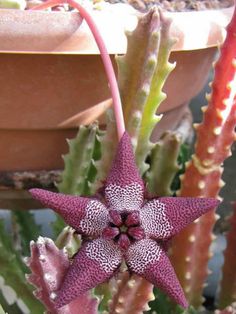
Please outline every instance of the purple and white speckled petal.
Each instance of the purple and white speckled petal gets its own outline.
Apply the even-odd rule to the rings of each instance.
[[[61,215],[65,222],[76,230],[80,233],[90,236],[99,236],[106,225],[108,221],[108,211],[104,205],[98,201],[90,198],[79,197],[79,196],[66,195],[59,193],[55,193],[40,189],[31,189],[30,192],[34,198],[38,200],[45,206],[52,209],[56,212]]]
[[[161,197],[157,200],[164,205],[163,206],[166,218],[171,223],[172,229],[169,236],[168,235],[165,237],[163,236],[160,238],[165,239],[173,236],[189,224],[210,210],[215,208],[219,205],[220,201],[214,198],[205,198],[183,197]]]
[[[129,269],[138,275],[143,277],[162,290],[171,298],[176,302],[185,308],[188,306],[184,293],[180,285],[173,268],[164,250],[159,246],[157,242],[151,239],[145,239],[141,240],[130,246],[126,254],[126,262]]]
[[[159,239],[165,239],[170,237],[171,236],[173,227],[167,217],[165,213],[165,204],[161,202],[157,199],[155,199],[146,203],[144,206],[140,211],[140,219],[141,225],[145,232],[146,236]]]
[[[74,299],[82,294],[88,290],[107,280],[111,277],[122,262],[122,255],[117,245],[115,245],[113,241],[107,241],[100,238],[99,239],[85,243],[73,260],[73,262],[68,271],[61,287],[57,293],[56,302],[56,307],[59,308],[69,303]]]
[[[140,204],[143,199],[144,185],[136,165],[131,142],[128,133],[125,133],[119,142],[117,152],[115,157],[109,174],[105,186],[105,196],[108,202],[108,205],[113,207],[113,204],[110,204],[110,201],[113,195],[121,198],[118,202],[123,200],[130,196],[130,193],[135,193],[135,197],[133,197],[133,201],[137,196],[141,200],[137,203]]]

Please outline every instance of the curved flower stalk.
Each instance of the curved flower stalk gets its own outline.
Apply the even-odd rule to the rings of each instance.
[[[55,307],[59,308],[69,303],[88,290],[109,279],[114,275],[123,261],[127,264],[129,271],[143,277],[166,292],[172,299],[183,307],[187,306],[185,298],[166,253],[167,246],[166,242],[189,223],[207,211],[215,207],[220,202],[214,199],[161,197],[157,199],[145,200],[145,187],[136,167],[129,135],[125,133],[119,143],[116,156],[104,187],[104,199],[78,197],[60,194],[37,189],[30,190],[33,196],[47,206],[59,213],[68,224],[85,237],[81,248],[74,258],[59,289],[55,286]]]
[[[235,33],[236,25],[236,11],[235,11],[231,22],[227,28],[227,37],[221,49],[221,54],[219,59],[215,66],[215,76],[212,85],[212,94],[207,96],[209,103],[208,107],[204,109],[204,119],[202,124],[196,127],[197,131],[197,139],[195,153],[192,157],[192,159],[186,166],[186,172],[182,179],[182,185],[179,195],[184,197],[188,196],[199,197],[218,197],[219,190],[224,184],[221,178],[223,169],[221,165],[226,158],[231,154],[230,149],[235,139],[236,111],[236,41]],[[212,241],[212,229],[216,220],[215,212],[211,211],[181,232],[173,241],[172,260],[178,276],[190,303],[197,308],[202,304],[202,293],[204,282],[208,273],[207,266],[210,255],[209,248]]]
[[[236,301],[236,271],[235,267],[236,263],[236,202],[234,205],[234,213],[230,220],[230,229],[227,235],[227,246],[224,253],[224,263],[222,271],[222,278],[220,286],[219,304],[219,308],[223,308]]]

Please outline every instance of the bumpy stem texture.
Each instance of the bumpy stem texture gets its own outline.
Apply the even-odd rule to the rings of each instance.
[[[222,169],[221,165],[226,158],[230,155],[230,149],[235,137],[234,129],[236,124],[236,101],[235,97],[236,91],[236,39],[235,35],[236,23],[236,12],[234,12],[233,18],[227,29],[227,37],[221,49],[221,54],[219,59],[215,66],[215,75],[212,87],[212,94],[208,95],[209,105],[205,111],[203,123],[196,128],[197,132],[196,153],[192,156],[192,160],[186,166],[186,172],[182,179],[182,186],[179,196],[210,197],[217,197],[220,189],[224,184],[221,180]],[[211,211],[189,226],[174,239],[173,244],[172,261],[183,288],[190,303],[197,307],[201,306],[202,300],[202,292],[205,279],[207,275],[207,266],[209,258],[209,248],[212,241],[212,229],[216,220],[215,212]]]
[[[113,296],[112,301],[110,301],[109,309],[109,313],[112,314],[116,313],[123,314],[141,314],[145,311],[149,309],[147,303],[154,299],[153,291],[153,286],[148,282],[140,277],[135,275],[130,276],[128,272],[125,272],[120,274],[118,279],[113,287]]]
[[[234,205],[235,210],[233,215],[230,220],[230,229],[227,235],[227,245],[226,249],[224,253],[224,263],[222,271],[222,278],[220,286],[219,304],[219,308],[224,308],[236,300],[236,202]]]
[[[179,135],[175,133],[168,132],[164,134],[160,140],[156,143],[154,148],[151,153],[150,160],[150,168],[147,173],[146,179],[148,190],[152,195],[159,196],[167,196],[172,194],[170,187],[175,175],[179,169],[177,162],[181,144],[181,139]]]
[[[92,161],[95,147],[96,136],[98,128],[95,124],[90,127],[81,126],[79,130],[78,134],[75,139],[68,140],[69,149],[69,153],[63,156],[64,161],[65,165],[64,170],[62,174],[62,180],[60,184],[58,184],[58,188],[61,193],[77,195],[85,195],[86,183],[89,178],[89,173],[91,166]]]
[[[150,90],[150,86],[157,62],[157,58],[160,41],[160,29],[161,27],[159,14],[157,10],[151,9],[149,13],[140,18],[136,29],[132,32],[126,32],[127,40],[127,51],[125,55],[116,57],[118,68],[118,80],[121,96],[127,130],[136,148],[137,143],[137,139],[141,123],[142,113]]]
[[[169,74],[172,70],[174,66],[168,62],[168,60],[174,40],[169,36],[170,21],[154,7],[148,14],[140,18],[137,28],[131,33],[127,33],[128,44],[126,55],[117,58],[118,66],[118,78],[127,130],[131,137],[135,149],[136,147],[136,158],[137,164],[142,174],[147,170],[148,165],[144,162],[152,146],[149,140],[151,134],[154,127],[161,117],[156,116],[156,111],[161,102],[165,99],[166,95],[162,92],[162,88]]]
[[[54,303],[55,293],[59,288],[66,272],[69,266],[69,260],[67,255],[64,250],[59,250],[51,239],[41,237],[35,242],[31,241],[31,257],[26,261],[32,272],[27,278],[30,283],[34,285],[37,289],[34,294],[45,305],[48,314],[68,314],[77,313],[86,314],[88,313],[93,314],[97,314],[98,303],[96,299],[91,297],[89,291],[76,299],[67,305],[59,309],[55,309]]]
[[[138,139],[138,143],[136,151],[136,161],[138,166],[142,174],[147,169],[147,165],[145,164],[145,160],[149,151],[151,147],[150,137],[153,130],[156,124],[160,119],[156,114],[158,108],[162,101],[166,98],[166,94],[162,90],[168,76],[173,69],[174,69],[175,65],[168,62],[171,51],[175,41],[170,35],[170,30],[171,20],[167,18],[159,11],[161,25],[159,34],[160,38],[158,53],[156,57],[156,65],[155,69],[149,89],[147,100],[143,110],[142,117]]]

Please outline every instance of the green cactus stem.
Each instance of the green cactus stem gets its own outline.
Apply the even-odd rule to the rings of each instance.
[[[221,165],[226,158],[230,155],[230,149],[235,137],[234,129],[236,124],[236,100],[235,96],[236,92],[236,39],[235,35],[236,23],[236,12],[234,12],[233,18],[227,29],[227,37],[221,49],[221,54],[219,59],[215,66],[215,76],[212,85],[212,93],[208,97],[209,104],[205,110],[203,123],[197,127],[197,138],[195,152],[191,160],[186,166],[186,172],[181,181],[182,181],[180,196],[206,197],[217,197],[220,189],[224,184],[221,178],[223,169]],[[210,255],[209,248],[213,238],[212,233],[212,229],[216,220],[215,212],[211,211],[189,226],[173,240],[172,257],[172,261],[180,281],[184,289],[189,302],[197,308],[202,304],[202,293],[204,282],[208,273],[207,266]]]
[[[160,29],[161,27],[159,14],[156,9],[152,9],[149,13],[141,17],[136,28],[133,32],[126,32],[127,40],[127,53],[123,56],[118,56],[116,59],[118,67],[118,82],[122,101],[125,120],[126,124],[126,128],[132,140],[137,140],[139,130],[144,106],[147,100],[153,75],[156,67],[158,50],[160,41]]]
[[[162,90],[168,76],[175,66],[175,64],[171,64],[168,60],[173,46],[175,41],[170,35],[170,30],[171,20],[167,18],[159,11],[160,21],[160,25],[161,25],[159,34],[160,38],[158,53],[156,57],[156,65],[155,69],[149,89],[148,97],[143,109],[142,117],[136,152],[136,161],[138,166],[141,170],[142,175],[148,167],[145,163],[145,160],[149,151],[151,147],[150,137],[153,130],[156,124],[160,119],[156,114],[158,108],[162,101],[166,99],[166,94]]]
[[[27,4],[25,0],[0,0],[0,8],[7,9],[18,9],[23,10],[25,9]]]
[[[113,297],[109,304],[109,313],[112,314],[118,313],[121,314],[141,314],[145,311],[149,310],[147,303],[154,299],[153,291],[153,286],[148,282],[140,277],[135,275],[130,276],[128,272],[125,272],[120,274],[113,288]]]
[[[150,12],[140,18],[137,28],[131,33],[127,33],[128,45],[126,55],[117,58],[118,68],[118,78],[126,125],[126,128],[131,137],[134,147],[137,148],[136,160],[142,175],[148,167],[144,162],[152,146],[149,140],[151,134],[154,127],[160,118],[156,115],[156,111],[161,102],[165,99],[166,95],[162,92],[162,88],[169,74],[173,70],[174,65],[169,63],[168,60],[174,41],[170,36],[169,30],[171,22],[159,11],[154,7]]]
[[[78,134],[75,139],[68,140],[69,149],[69,153],[63,156],[65,166],[64,170],[62,174],[62,182],[58,184],[58,188],[61,193],[69,194],[82,195],[84,194],[85,186],[88,176],[91,164],[93,157],[96,135],[98,129],[97,125],[93,125],[88,127],[82,126],[80,128]]]
[[[220,286],[219,303],[219,308],[224,308],[230,304],[236,301],[236,268],[235,270],[236,262],[236,202],[234,205],[234,213],[230,220],[230,229],[227,235],[227,246],[224,253],[224,264],[222,270],[222,278]]]
[[[55,293],[59,288],[66,272],[69,266],[69,259],[65,251],[66,250],[59,250],[51,239],[39,237],[37,242],[31,241],[31,257],[26,260],[27,265],[31,268],[32,273],[27,276],[27,280],[38,289],[34,292],[35,297],[39,299],[45,306],[48,314],[68,314],[77,313],[86,314],[88,313],[93,314],[97,314],[98,303],[97,299],[91,297],[90,292],[84,294],[77,298],[67,305],[59,309],[55,309],[54,303]]]
[[[172,194],[170,187],[175,175],[179,169],[177,162],[181,144],[181,138],[177,133],[167,132],[161,138],[155,145],[151,153],[150,158],[150,167],[146,175],[146,179],[148,190],[152,195],[159,196],[167,196]]]

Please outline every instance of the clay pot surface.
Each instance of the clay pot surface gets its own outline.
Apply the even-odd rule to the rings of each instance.
[[[41,170],[58,169],[63,167],[62,154],[66,153],[68,148],[65,139],[75,136],[78,124],[87,123],[89,115],[90,119],[98,118],[101,114],[110,104],[109,99],[110,95],[104,70],[97,48],[85,23],[81,23],[80,14],[74,13],[0,10],[0,86],[0,170],[5,171],[14,170]],[[164,90],[168,96],[161,106],[159,112],[166,112],[186,103],[200,91],[205,84],[216,50],[215,46],[222,42],[225,35],[224,27],[229,21],[233,8],[210,12],[207,18],[207,11],[202,12],[174,13],[175,18],[172,27],[172,33],[180,38],[171,55],[171,62],[177,62],[176,67],[167,80]],[[123,29],[134,29],[137,22],[137,13],[131,8],[127,11],[123,11],[123,5],[115,13],[109,5],[105,10],[105,23],[99,11],[93,12],[96,21],[104,37],[110,53],[124,53],[126,49],[126,40]],[[115,65],[114,55],[111,56]]]

